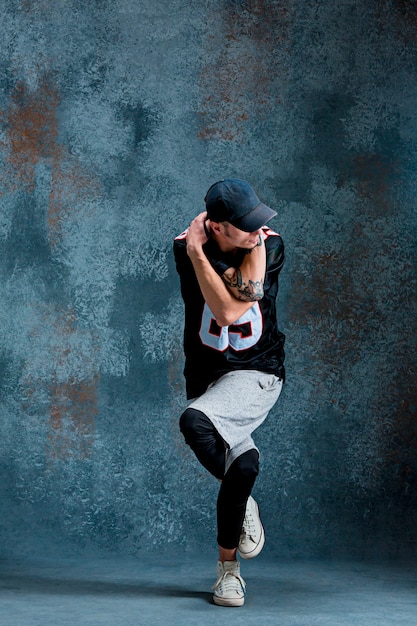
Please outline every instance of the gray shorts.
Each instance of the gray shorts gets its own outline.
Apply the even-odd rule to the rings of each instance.
[[[251,435],[263,422],[280,395],[283,381],[275,375],[265,373],[255,370],[238,370],[226,374],[210,385],[205,393],[197,399],[192,400],[189,406],[202,412],[208,417],[227,445],[226,454],[226,471],[237,457],[251,449],[257,449]]]

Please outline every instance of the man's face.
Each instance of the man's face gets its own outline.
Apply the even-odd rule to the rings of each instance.
[[[222,228],[221,235],[225,243],[229,244],[231,248],[251,249],[257,246],[259,242],[259,236],[261,235],[262,229],[261,228],[253,232],[245,232],[226,222],[219,224]]]

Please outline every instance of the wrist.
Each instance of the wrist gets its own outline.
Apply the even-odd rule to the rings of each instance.
[[[191,246],[187,245],[187,253],[190,258],[193,262],[196,261],[202,261],[207,260],[207,258],[202,247],[203,246]]]

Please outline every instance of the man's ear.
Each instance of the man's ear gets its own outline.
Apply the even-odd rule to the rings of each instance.
[[[218,222],[210,221],[210,226],[212,231],[216,234],[220,234],[221,232],[221,227],[219,223]]]

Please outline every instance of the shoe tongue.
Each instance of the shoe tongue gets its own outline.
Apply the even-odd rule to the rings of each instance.
[[[237,561],[224,561],[223,564],[224,571],[235,571],[239,569],[239,562]]]

